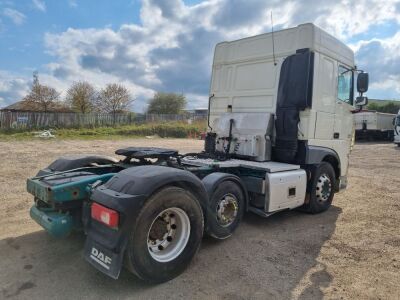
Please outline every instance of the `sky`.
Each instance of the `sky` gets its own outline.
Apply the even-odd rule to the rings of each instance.
[[[355,51],[356,65],[370,73],[370,88],[367,95],[371,98],[386,99],[400,99],[400,0],[337,0],[333,1],[307,0],[292,1],[286,0],[142,0],[0,0],[0,108],[20,100],[26,95],[32,83],[32,73],[38,70],[40,81],[57,89],[63,97],[72,82],[86,80],[99,89],[110,83],[122,83],[128,88],[134,99],[133,110],[140,112],[146,109],[148,101],[156,91],[184,93],[188,101],[188,108],[205,107],[207,103],[213,51],[216,43],[271,31],[270,13],[273,12],[275,30],[310,22],[314,23],[344,42]]]

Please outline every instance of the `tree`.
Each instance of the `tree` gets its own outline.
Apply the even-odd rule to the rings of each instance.
[[[395,102],[391,101],[393,102],[387,102],[383,104],[379,104],[375,102],[372,102],[368,104],[368,109],[370,110],[374,110],[379,112],[388,113],[397,114],[400,109],[400,104],[399,102]]]
[[[46,112],[57,104],[60,94],[54,88],[40,84],[39,79],[38,73],[34,71],[33,76],[33,84],[31,90],[28,95],[24,97],[23,101],[29,106],[36,109]]]
[[[96,98],[96,92],[93,86],[87,82],[83,81],[78,82],[74,82],[71,87],[67,90],[66,101],[70,106],[73,110],[82,113],[87,113],[93,111],[95,106]]]
[[[129,92],[127,88],[120,84],[108,84],[105,88],[101,90],[98,96],[97,101],[97,105],[100,111],[113,114],[115,120],[116,113],[127,111],[130,105],[133,101]]]
[[[178,114],[182,112],[186,105],[186,97],[182,94],[169,93],[157,92],[151,100],[150,100],[147,112],[153,114]]]

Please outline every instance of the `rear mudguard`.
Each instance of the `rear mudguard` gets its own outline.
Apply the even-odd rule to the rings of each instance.
[[[85,246],[85,258],[96,268],[113,278],[118,278],[122,263],[123,257],[128,241],[129,235],[132,234],[132,228],[137,217],[146,200],[157,191],[166,186],[174,185],[190,191],[198,200],[205,212],[208,205],[208,196],[203,184],[200,179],[188,171],[174,168],[149,165],[151,166],[140,166],[127,169],[120,172],[103,185],[96,188],[92,191],[91,200],[119,212],[120,220],[118,229],[112,229],[90,218],[90,206],[87,206],[84,213],[86,226],[87,238]],[[101,257],[107,257],[107,263]],[[96,253],[100,258],[95,255]]]
[[[49,175],[55,172],[65,171],[84,167],[88,167],[94,164],[98,165],[102,165],[113,164],[119,162],[114,158],[110,157],[101,155],[74,155],[72,156],[66,156],[60,157],[50,164],[47,168],[43,169],[38,172],[37,176]]]

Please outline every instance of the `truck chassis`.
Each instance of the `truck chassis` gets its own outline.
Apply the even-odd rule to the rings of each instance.
[[[99,156],[60,158],[27,181],[27,190],[34,195],[35,202],[30,211],[31,217],[55,237],[65,237],[74,230],[83,230],[87,236],[84,253],[86,260],[99,270],[113,278],[118,278],[122,265],[142,279],[153,282],[161,282],[169,280],[182,272],[198,249],[203,233],[218,239],[228,238],[238,226],[244,213],[250,211],[265,217],[280,211],[300,207],[304,210],[314,213],[326,210],[330,206],[335,189],[335,179],[333,168],[329,166],[319,177],[314,189],[315,196],[313,201],[306,203],[306,180],[312,176],[311,169],[308,173],[298,165],[275,162],[259,162],[227,157],[210,155],[204,152],[181,155],[176,150],[155,148],[132,147],[117,150],[116,154],[126,157],[119,161]],[[167,269],[159,273],[160,267]]]

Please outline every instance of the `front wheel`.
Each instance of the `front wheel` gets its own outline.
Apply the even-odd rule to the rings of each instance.
[[[145,281],[160,283],[170,280],[182,273],[188,265],[199,248],[201,241],[204,227],[202,210],[200,205],[196,198],[189,192],[183,189],[175,187],[167,187],[154,195],[148,200],[140,212],[130,236],[126,254],[126,264],[129,270]]]
[[[310,190],[309,203],[305,205],[305,209],[309,212],[314,214],[319,213],[325,211],[329,209],[333,200],[335,183],[335,172],[331,164],[325,162],[321,162],[314,170],[310,182]]]

